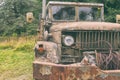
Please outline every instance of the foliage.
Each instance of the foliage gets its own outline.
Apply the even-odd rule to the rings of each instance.
[[[3,0],[5,1],[4,5],[0,6],[0,35],[3,36],[7,36],[5,35],[9,36],[10,35],[15,36],[36,34],[37,27],[39,22],[39,16],[42,10],[42,0]],[[116,14],[120,14],[120,8],[119,3],[120,5],[120,0],[52,0],[53,1],[61,1],[78,2],[88,2],[99,3],[103,3],[105,7],[105,21],[114,22],[116,21]],[[26,23],[26,21],[25,16],[27,12],[33,12],[34,14],[35,19],[33,23]],[[47,0],[47,2],[50,1],[51,1],[51,0]]]
[[[31,37],[26,40],[26,37],[18,38],[20,39],[16,40],[17,38],[16,39],[14,38],[9,41],[0,42],[0,75],[1,73],[0,77],[0,80],[32,80],[32,67],[33,57],[34,59],[33,54],[34,56],[33,47],[35,42],[33,36],[29,36]]]
[[[11,34],[16,33],[18,36],[21,35],[21,34],[26,32],[26,34],[28,30],[26,29],[29,27],[35,26],[33,27],[36,28],[37,28],[37,25],[34,25],[37,23],[38,19],[36,16],[35,12],[38,10],[39,6],[37,2],[33,0],[5,0],[5,4],[0,8],[0,34],[4,36],[5,35],[13,35]],[[25,16],[27,12],[33,12],[35,15],[35,19],[33,23],[32,22],[31,26],[28,26],[25,19]],[[33,34],[35,34],[34,32]]]

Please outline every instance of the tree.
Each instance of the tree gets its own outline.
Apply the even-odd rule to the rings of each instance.
[[[27,12],[33,12],[35,14],[35,18],[36,16],[36,11],[38,10],[39,6],[36,0],[5,0],[5,2],[4,7],[3,5],[0,9],[0,33],[1,31],[0,35],[11,35],[16,32],[16,29],[18,25],[22,27],[26,27],[27,25],[26,26],[25,16]],[[33,24],[38,20],[35,20],[39,18],[36,18],[35,19],[34,23],[31,24],[35,25]],[[4,32],[4,34],[1,33]]]
[[[20,33],[34,34],[39,22],[39,16],[42,11],[42,0],[4,0],[4,4],[0,5],[0,35],[12,35],[14,33],[19,34],[17,35],[21,35],[19,33],[18,25],[20,29]],[[103,3],[105,8],[104,7],[105,11],[105,21],[110,22],[115,22],[116,19],[115,19],[116,14],[120,14],[120,8],[119,3],[120,5],[120,0],[52,0],[53,1],[61,1],[78,2],[84,2]],[[34,19],[35,19],[33,23],[30,24],[26,23],[25,18],[25,16],[27,12],[33,12],[33,13],[35,17]],[[47,0],[47,2],[50,1],[51,1],[51,0]],[[22,31],[21,28],[25,30]]]

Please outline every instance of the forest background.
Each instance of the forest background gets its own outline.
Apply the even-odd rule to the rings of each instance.
[[[30,35],[35,35],[37,34],[37,30],[39,22],[39,15],[41,15],[42,11],[42,0],[0,0],[0,1],[4,1],[4,3],[0,5],[0,36],[13,36]],[[69,1],[74,2],[72,1],[77,2],[90,2],[99,3],[103,3],[105,8],[104,9],[105,17],[105,21],[108,22],[116,22],[116,15],[119,14],[120,14],[120,0],[53,0],[56,1]],[[33,12],[35,18],[34,19],[33,23],[28,23],[27,24],[26,19],[25,17],[27,12]],[[47,0],[48,3],[49,0]]]

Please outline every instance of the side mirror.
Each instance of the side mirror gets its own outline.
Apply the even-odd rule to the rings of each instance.
[[[28,12],[27,14],[26,12],[26,20],[29,24],[30,23],[33,21],[34,17],[32,12]]]
[[[120,15],[116,15],[116,23],[120,23]]]

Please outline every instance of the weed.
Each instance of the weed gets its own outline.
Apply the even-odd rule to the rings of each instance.
[[[26,41],[26,39],[24,38],[20,38],[18,41],[14,40],[12,40],[8,42],[4,42],[0,43],[0,80],[9,80],[7,79],[11,80],[9,79],[13,80],[17,80],[15,79],[20,80],[17,78],[21,77],[20,78],[23,76],[25,77],[24,80],[33,80],[31,79],[32,77],[32,68],[33,54],[33,52],[34,54],[33,49],[35,42],[33,39],[30,39]]]

